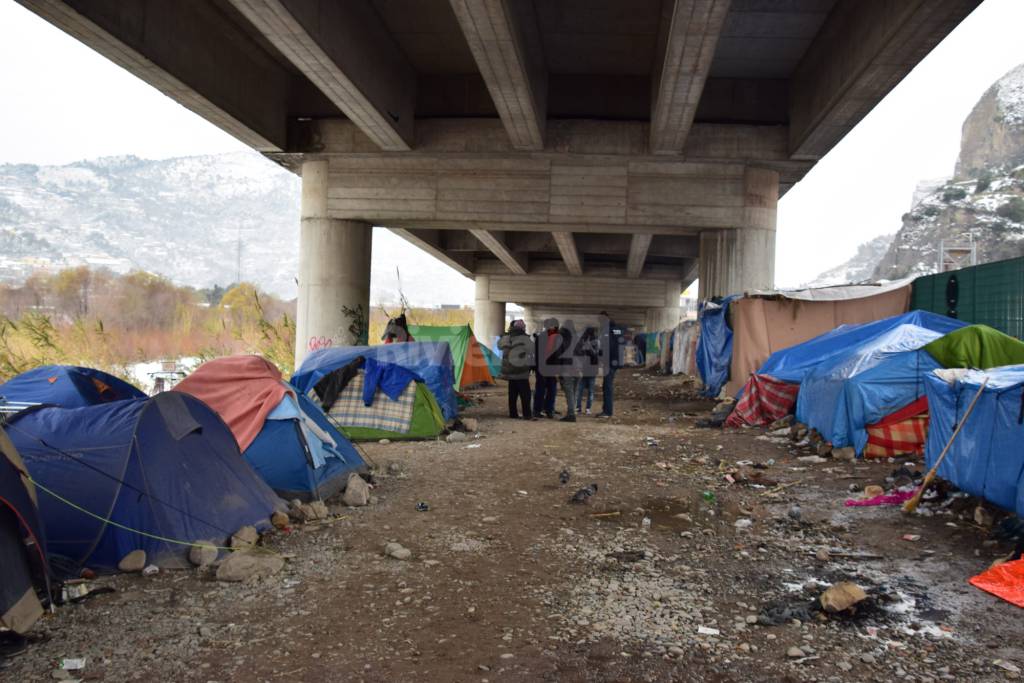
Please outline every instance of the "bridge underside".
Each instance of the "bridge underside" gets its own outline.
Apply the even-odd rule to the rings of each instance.
[[[228,132],[304,177],[297,351],[301,360],[308,338],[325,337],[348,344],[364,334],[369,302],[370,225],[384,226],[477,281],[477,333],[487,339],[501,330],[505,302],[520,303],[533,312],[587,315],[604,308],[624,321],[650,326],[671,323],[680,292],[699,274],[703,298],[773,285],[777,201],[981,1],[971,0],[277,0],[18,0],[32,10]]]

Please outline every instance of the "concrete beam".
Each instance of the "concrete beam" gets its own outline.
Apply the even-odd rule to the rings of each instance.
[[[552,236],[564,263],[570,274],[576,276],[581,276],[583,272],[582,260],[577,249],[575,238],[571,232],[554,232]]]
[[[651,119],[651,151],[656,154],[678,154],[682,151],[701,98],[723,24],[729,8],[730,0],[676,0],[665,4],[659,41],[659,58],[656,62],[655,87]]]
[[[513,252],[507,244],[504,235],[501,231],[492,231],[481,229],[472,229],[468,231],[492,253],[514,274],[523,275],[527,274],[527,261],[525,255]]]
[[[544,148],[544,126],[546,117],[547,78],[532,0],[451,0],[451,5],[511,142],[513,148],[521,150],[539,150]]]
[[[594,262],[588,262],[584,277],[613,278],[618,279],[621,285],[629,285],[636,280],[627,280],[625,263]],[[670,265],[666,264],[646,264],[641,280],[679,281],[687,268],[688,261],[681,264]],[[549,259],[531,259],[529,276],[545,276],[578,277],[568,275],[561,257]],[[509,275],[508,270],[501,262],[494,258],[476,258],[474,266],[474,275]]]
[[[489,276],[489,300],[513,302],[523,305],[531,304],[649,308],[679,305],[680,281],[658,280],[643,278],[632,281],[629,287],[624,287],[622,277],[551,275],[532,273],[528,276],[494,275]]]
[[[17,0],[27,8],[179,103],[251,147],[264,152],[278,152],[287,148],[287,103],[292,77],[253,40],[246,35],[211,3],[193,2],[165,2],[161,0]]]
[[[836,144],[960,22],[979,4],[981,0],[839,0],[795,71],[791,88],[790,119],[790,150],[794,159],[819,159]]]
[[[654,235],[637,233],[632,236],[627,261],[627,276],[630,278],[638,278],[643,270],[649,249]]]
[[[371,141],[385,151],[407,151],[412,146],[416,85],[416,74],[370,4],[364,0],[333,2],[314,0],[229,0],[298,70],[305,74]]]
[[[444,245],[444,232],[437,230],[400,228],[390,227],[391,232],[399,236],[465,276],[470,278],[474,277],[473,271],[475,264],[475,260],[472,255],[448,252]]]

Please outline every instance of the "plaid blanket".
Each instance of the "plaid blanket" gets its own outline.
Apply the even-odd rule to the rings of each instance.
[[[885,458],[903,455],[923,455],[926,440],[929,421],[928,406],[926,397],[922,397],[902,409],[887,416],[880,421],[866,427],[868,438],[863,455],[867,458]]]
[[[753,374],[743,389],[743,395],[724,424],[730,427],[740,427],[746,424],[753,426],[767,425],[791,413],[795,405],[800,385],[783,382],[767,375]]]
[[[361,370],[349,382],[326,413],[328,418],[339,428],[354,427],[377,429],[399,433],[408,433],[411,427],[417,382],[409,382],[397,400],[392,400],[378,388],[374,395],[372,405],[366,406],[363,400],[364,374]],[[312,401],[318,402],[315,390],[311,389],[308,394]]]

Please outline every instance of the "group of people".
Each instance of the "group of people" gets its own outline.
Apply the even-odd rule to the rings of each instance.
[[[621,364],[622,331],[602,312],[598,328],[586,327],[580,333],[570,319],[560,323],[555,317],[543,321],[543,330],[533,335],[527,334],[525,320],[513,320],[506,334],[501,337],[498,344],[502,359],[502,377],[508,381],[509,417],[523,419],[554,418],[556,397],[560,385],[567,406],[562,421],[575,422],[579,413],[592,414],[597,376],[602,378],[602,407],[598,417],[612,417],[614,408],[614,376]],[[530,379],[531,372],[535,378],[532,390]]]

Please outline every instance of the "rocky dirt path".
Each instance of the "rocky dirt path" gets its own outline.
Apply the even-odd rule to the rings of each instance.
[[[374,504],[363,508],[330,507],[338,517],[264,539],[268,546],[290,558],[283,572],[256,584],[225,584],[195,570],[100,579],[116,591],[60,610],[38,629],[42,642],[0,668],[0,680],[24,681],[71,677],[89,680],[278,681],[612,681],[1007,680],[1023,665],[1020,610],[976,590],[965,582],[1007,548],[994,546],[955,503],[908,519],[892,508],[843,508],[849,489],[884,481],[898,463],[806,462],[788,440],[753,429],[735,432],[695,428],[712,404],[694,399],[685,380],[623,371],[617,417],[609,421],[581,417],[577,424],[504,419],[505,394],[496,388],[479,393],[484,402],[467,413],[479,420],[480,437],[457,443],[372,444],[365,450],[381,469]],[[855,614],[824,615],[814,602],[827,586],[848,579],[868,592]],[[567,503],[571,492],[593,481],[599,490],[586,506]],[[86,669],[72,673],[55,670],[61,657],[86,657]],[[383,555],[387,542],[398,542],[413,554],[405,561]],[[573,476],[568,486],[559,486],[558,473],[567,466]]]

